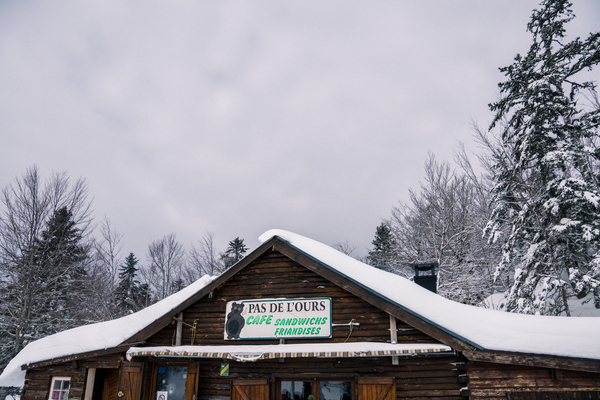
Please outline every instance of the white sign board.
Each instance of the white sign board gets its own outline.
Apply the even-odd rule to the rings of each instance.
[[[308,299],[276,299],[244,300],[228,302],[226,308],[226,312],[224,340],[253,339],[284,339],[307,338],[331,338],[331,298],[310,298]]]

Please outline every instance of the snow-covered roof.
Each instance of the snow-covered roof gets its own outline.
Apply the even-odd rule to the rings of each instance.
[[[26,372],[21,370],[21,366],[28,364],[65,356],[112,348],[117,346],[153,322],[159,319],[174,309],[180,304],[191,297],[215,279],[215,277],[204,276],[189,286],[178,292],[138,312],[124,317],[109,321],[82,326],[68,330],[40,339],[29,344],[10,362],[0,376],[0,387],[5,386],[23,387]]]
[[[404,278],[367,265],[314,240],[283,230],[270,230],[259,237],[261,242],[267,242],[275,236],[324,266],[397,306],[452,335],[482,350],[499,351],[600,360],[600,317],[580,317],[576,318],[522,315],[465,305],[446,299],[423,288]],[[119,319],[80,327],[52,335],[29,344],[11,361],[0,376],[0,386],[23,386],[25,373],[20,366],[56,358],[116,347],[155,321],[166,315],[204,288],[216,278],[206,276],[179,292],[139,312]]]
[[[600,360],[600,317],[566,317],[540,316],[517,314],[466,305],[446,299],[425,289],[403,277],[383,271],[365,264],[314,240],[283,230],[269,230],[258,239],[262,242],[267,241],[275,235],[325,266],[409,312],[482,350],[594,359]]]

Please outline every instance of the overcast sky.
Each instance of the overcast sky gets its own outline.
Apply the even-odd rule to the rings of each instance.
[[[439,158],[451,160],[459,141],[476,151],[471,135],[471,119],[486,127],[492,117],[486,105],[497,98],[497,83],[503,79],[497,68],[510,64],[516,53],[526,53],[531,39],[525,28],[537,0],[287,1],[36,1],[0,0],[0,186],[4,187],[35,163],[46,178],[54,171],[67,171],[72,178],[84,177],[88,183],[97,222],[106,216],[123,235],[124,253],[132,251],[145,263],[147,244],[172,232],[188,248],[208,231],[214,232],[218,247],[223,249],[229,240],[240,236],[252,249],[258,245],[257,236],[271,228],[287,229],[328,244],[347,241],[356,248],[354,255],[367,253],[377,227],[399,200],[406,202],[409,188],[417,188],[429,150]],[[577,19],[569,25],[569,33],[584,36],[600,27],[600,2],[596,0],[573,0]]]

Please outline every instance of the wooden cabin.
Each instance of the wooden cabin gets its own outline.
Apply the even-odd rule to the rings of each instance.
[[[600,318],[572,318],[524,316],[462,305],[443,298],[403,278],[371,267],[310,239],[284,231],[270,231],[261,237],[263,244],[218,278],[205,277],[182,291],[139,312],[119,319],[76,328],[33,342],[14,358],[0,377],[0,386],[22,386],[21,400],[329,400],[522,399],[600,399]]]

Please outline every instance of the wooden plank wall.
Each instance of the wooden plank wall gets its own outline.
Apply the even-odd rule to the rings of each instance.
[[[118,368],[123,359],[123,355],[117,354],[74,362],[65,363],[39,368],[27,370],[25,379],[25,383],[22,391],[21,400],[47,400],[52,377],[71,377],[70,388],[68,396],[69,400],[82,400],[84,393],[88,368],[104,368],[108,371],[117,371],[112,373],[106,373],[106,384],[109,385],[110,393],[107,393],[111,400],[115,398],[117,390],[116,385],[118,381]]]
[[[578,390],[600,390],[600,373],[596,373],[548,369],[500,364],[475,362],[467,365],[468,384],[471,395],[471,400],[486,399],[507,399],[507,392],[527,392],[536,391],[540,392]]]
[[[270,298],[295,298],[328,297],[332,298],[332,323],[345,325],[354,319],[361,325],[353,328],[351,335],[348,326],[333,328],[332,339],[314,339],[296,340],[286,339],[286,343],[302,343],[372,341],[390,342],[390,326],[389,315],[279,253],[270,251],[237,274],[214,292],[212,298],[206,297],[183,311],[183,320],[192,326],[196,320],[197,329],[194,345],[224,345],[277,344],[279,340],[251,340],[225,341],[223,337],[226,302],[236,300]],[[200,359],[199,398],[203,400],[214,399],[228,399],[230,395],[230,383],[232,379],[270,379],[272,388],[277,377],[286,376],[295,378],[313,376],[345,377],[353,379],[357,376],[388,376],[396,378],[397,399],[423,400],[428,399],[451,400],[465,399],[460,394],[460,390],[465,384],[459,382],[459,375],[464,374],[464,359],[457,356],[438,356],[400,357],[400,365],[393,366],[391,358],[337,359],[307,359],[263,360],[253,363],[230,362],[230,377],[219,377],[221,360]],[[434,339],[409,325],[397,320],[398,343],[414,343],[419,342],[440,343]],[[173,342],[176,325],[172,324],[163,329],[147,340],[146,346],[169,345]],[[181,345],[190,345],[192,333],[189,327],[184,326]]]
[[[31,369],[26,372],[26,378],[22,393],[21,400],[47,400],[49,395],[49,390],[52,377],[71,377],[68,399],[79,400],[83,397],[86,375],[86,368],[74,365],[72,362],[63,364],[46,367],[39,369]]]
[[[226,303],[229,301],[266,298],[295,298],[328,297],[332,298],[332,324],[347,324],[354,318],[361,326],[354,327],[351,334],[348,326],[333,327],[332,339],[310,339],[300,340],[286,339],[286,343],[302,343],[371,341],[390,342],[389,323],[389,315],[370,304],[355,296],[279,253],[271,251],[244,269],[221,287],[217,289],[212,298],[205,297],[184,311],[183,318],[186,323],[192,325],[196,322],[197,327],[194,345],[223,345],[278,344],[279,340],[239,341],[227,341],[223,339]],[[402,322],[397,320],[398,342],[403,343],[425,342],[432,343],[440,342]],[[146,346],[169,345],[174,344],[175,322],[160,331],[147,340]],[[191,345],[192,330],[187,326],[183,326],[182,345]]]
[[[511,392],[508,396],[508,400],[600,400],[600,391],[572,391],[568,392],[562,391],[551,391],[549,392]]]
[[[255,379],[266,378],[270,380],[272,388],[276,384],[275,379],[294,380],[310,380],[314,377],[323,378],[327,377],[354,380],[357,376],[368,377],[396,377],[396,399],[422,400],[426,399],[453,400],[465,399],[460,394],[460,388],[465,385],[459,382],[459,375],[464,373],[462,360],[452,356],[431,356],[429,357],[408,357],[400,359],[400,365],[393,366],[389,358],[341,359],[286,359],[282,362],[275,360],[266,360],[253,363],[244,363],[229,361],[230,369],[230,377],[220,377],[219,373],[221,360],[200,360],[200,375],[198,396],[200,400],[229,399],[231,379]]]

